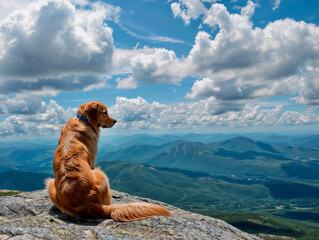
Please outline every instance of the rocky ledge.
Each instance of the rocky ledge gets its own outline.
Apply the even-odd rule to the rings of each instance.
[[[213,218],[188,212],[166,204],[161,202],[139,197],[132,196],[128,194],[115,191],[112,191],[113,197],[113,202],[122,204],[136,201],[153,203],[161,205],[169,209],[173,217],[155,217],[139,221],[122,223],[113,221],[112,219],[82,219],[69,217],[61,213],[50,201],[45,190],[40,191],[26,192],[12,196],[0,197],[0,239],[73,239],[71,240],[80,239],[209,239],[236,240],[234,239],[256,240],[260,238],[241,231],[223,221]]]

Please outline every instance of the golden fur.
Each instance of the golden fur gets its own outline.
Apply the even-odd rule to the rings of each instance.
[[[138,220],[154,216],[171,216],[168,210],[158,205],[143,203],[131,203],[122,205],[112,204],[112,198],[108,178],[100,168],[95,168],[95,161],[97,154],[97,149],[100,127],[105,128],[111,128],[116,123],[115,119],[109,116],[106,106],[99,102],[92,102],[81,105],[77,113],[88,119],[87,123],[75,117],[69,120],[62,128],[60,137],[53,161],[53,166],[55,175],[55,179],[47,179],[46,183],[49,196],[54,205],[64,213],[74,217],[99,218],[111,218],[117,221],[131,221]]]

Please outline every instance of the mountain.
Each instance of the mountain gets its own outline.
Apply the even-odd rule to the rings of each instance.
[[[42,189],[45,187],[44,182],[45,179],[49,177],[53,177],[54,176],[50,174],[40,173],[29,172],[13,171],[7,171],[9,172],[4,172],[0,173],[0,189],[8,189],[24,191],[30,191]]]
[[[100,139],[99,143],[100,147],[99,146],[99,151],[103,153],[114,151],[114,149],[118,150],[136,145],[162,145],[182,138],[178,135],[159,135],[139,134],[135,134],[133,135],[129,135],[107,136],[102,136]]]
[[[308,147],[309,149],[318,150],[319,150],[319,144],[317,145],[312,145]]]
[[[319,134],[315,134],[317,135],[313,135],[302,137],[295,141],[294,143],[296,146],[307,147],[314,145],[319,145]]]
[[[280,146],[297,146],[296,144],[300,139],[305,138],[306,135],[302,135],[284,134],[276,133],[262,134],[251,133],[243,135],[246,137],[252,139],[256,141],[260,141],[271,145]]]
[[[204,165],[208,166],[212,164],[211,158],[213,154],[208,147],[204,144],[199,142],[181,141],[173,142],[170,147],[165,149],[165,147],[159,154],[155,154],[151,157],[146,159],[144,163],[151,165],[162,167],[178,168],[183,169],[194,171],[201,170]]]
[[[236,152],[245,152],[250,151],[261,152],[265,152],[278,153],[278,151],[274,149],[274,147],[268,144],[250,139],[245,137],[240,136],[229,140],[208,144],[213,147],[218,148],[229,150]]]
[[[280,146],[289,146],[304,147],[308,147],[314,145],[319,145],[319,134],[314,134],[298,133],[292,134],[294,133],[266,133],[268,134],[262,133],[245,133],[244,136],[248,138],[252,139],[256,141],[260,141],[271,145]]]
[[[195,142],[199,142],[206,143],[222,141],[233,138],[238,136],[238,134],[223,134],[219,133],[215,134],[199,134],[192,133],[188,134],[166,134],[160,135],[140,134],[128,135],[106,136],[101,136],[99,146],[99,151],[103,154],[117,150],[118,150],[136,145],[162,145],[179,140],[183,140]]]
[[[187,134],[180,137],[178,138],[180,139],[188,141],[197,142],[207,143],[214,142],[223,141],[234,138],[238,136],[238,134],[224,134],[220,133],[212,134],[198,134],[190,133],[192,134]]]
[[[177,168],[191,171],[204,172],[215,175],[231,176],[239,178],[246,178],[267,179],[271,178],[285,180],[290,178],[309,179],[318,179],[319,171],[319,150],[289,146],[275,146],[243,137],[237,137],[232,139],[223,141],[206,144],[199,142],[193,142],[182,140],[175,141],[162,145],[138,145],[111,152],[99,157],[99,161],[112,160],[117,160],[147,164],[152,166],[161,167]]]
[[[156,155],[167,151],[175,145],[183,141],[198,143],[203,143],[207,145],[205,151],[198,152],[213,153],[208,158],[215,159],[215,163],[221,164],[221,167],[217,167],[215,172],[212,171],[216,164],[208,169],[213,173],[225,174],[219,170],[222,166],[229,166],[229,159],[253,159],[270,161],[275,160],[295,160],[300,163],[300,161],[314,161],[318,158],[319,146],[318,135],[287,135],[275,133],[267,134],[252,133],[246,134],[242,137],[237,134],[192,134],[169,134],[159,135],[139,134],[126,136],[122,135],[113,136],[109,135],[102,135],[99,142],[99,146],[98,161],[111,160],[117,159],[120,160],[146,163]],[[0,172],[11,171],[9,170],[52,173],[52,159],[57,145],[58,139],[31,139],[27,141],[17,140],[19,141],[0,142],[1,155],[0,158]],[[180,167],[179,160],[170,159],[169,164],[176,162],[176,165],[168,165],[171,167]],[[201,168],[193,169],[193,165],[186,168],[190,170],[202,171]],[[128,147],[132,147],[131,152],[128,154],[125,153]],[[137,151],[141,151],[138,155],[134,155]],[[152,145],[154,148],[145,149]],[[119,151],[116,156],[112,153]],[[144,147],[135,147],[140,145]]]
[[[41,172],[52,173],[52,163],[53,157],[56,147],[57,146],[39,146],[35,147],[32,143],[30,147],[26,147],[17,145],[13,145],[7,148],[1,149],[0,164],[0,172],[10,171],[11,170],[16,171],[20,171]]]
[[[114,152],[108,153],[102,156],[98,156],[98,161],[101,160],[109,160],[120,159],[124,161],[136,162],[140,162],[142,158],[143,159],[152,156],[162,149],[161,147],[153,145],[133,145],[135,146],[128,147]]]

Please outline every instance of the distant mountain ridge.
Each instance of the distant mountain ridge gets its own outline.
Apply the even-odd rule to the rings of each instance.
[[[284,179],[292,177],[303,179],[318,178],[319,172],[319,151],[313,149],[288,146],[275,146],[271,145],[244,137],[235,137],[235,138],[223,141],[205,144],[200,142],[194,142],[183,140],[179,140],[167,143],[163,145],[138,145],[111,152],[99,157],[99,161],[112,160],[117,160],[147,164],[158,167],[178,168],[193,171],[205,172],[210,174],[241,177],[270,178]],[[298,168],[302,168],[303,172],[297,171]]]
[[[257,151],[278,153],[278,151],[274,149],[272,145],[250,139],[245,137],[240,136],[229,140],[218,142],[214,142],[210,144],[209,145],[213,147],[216,147],[224,149],[228,149],[237,152]]]
[[[54,146],[40,146],[36,147],[32,143],[30,147],[26,147],[17,145],[13,145],[9,147],[1,149],[0,164],[0,173],[3,172],[12,170],[13,171],[24,171],[37,172],[39,171],[48,173],[52,173],[52,163],[53,157],[56,147]]]

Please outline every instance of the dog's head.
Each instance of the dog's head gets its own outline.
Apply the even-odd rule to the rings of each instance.
[[[81,105],[78,111],[78,114],[88,119],[89,124],[90,124],[94,127],[110,128],[114,126],[114,125],[117,121],[109,115],[108,111],[106,107],[103,103],[98,102],[94,101],[96,102],[91,102]]]

